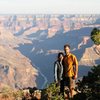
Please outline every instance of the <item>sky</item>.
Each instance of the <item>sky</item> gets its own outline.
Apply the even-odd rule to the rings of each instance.
[[[0,14],[100,14],[100,0],[0,0]]]

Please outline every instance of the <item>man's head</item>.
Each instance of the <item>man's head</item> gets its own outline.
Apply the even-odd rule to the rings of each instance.
[[[67,44],[65,46],[64,44],[64,49],[66,55],[67,53],[67,56],[70,52],[70,46],[71,45]]]

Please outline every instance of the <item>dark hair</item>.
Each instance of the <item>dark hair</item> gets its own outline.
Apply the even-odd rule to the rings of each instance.
[[[62,54],[64,56],[63,52],[59,52],[58,55],[58,59]]]
[[[69,44],[66,44],[65,43],[64,48],[68,47],[70,50],[70,45]]]

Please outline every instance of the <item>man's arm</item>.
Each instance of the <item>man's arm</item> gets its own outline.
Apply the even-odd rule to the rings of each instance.
[[[76,57],[75,56],[74,60],[75,72],[74,78],[76,79],[78,76],[78,61]]]
[[[79,64],[75,65],[75,74],[74,78],[76,79],[78,76],[78,65]]]

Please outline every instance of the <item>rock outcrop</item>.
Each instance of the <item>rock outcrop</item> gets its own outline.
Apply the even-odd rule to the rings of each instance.
[[[31,62],[28,58],[21,54],[22,53],[15,48],[19,46],[19,44],[30,43],[32,42],[28,40],[21,37],[17,37],[15,36],[8,30],[3,27],[0,27],[0,85],[1,83],[0,88],[1,88],[6,85],[7,85],[13,88],[19,88],[32,87],[37,86],[36,81],[36,76],[38,75],[38,71],[33,67]]]

